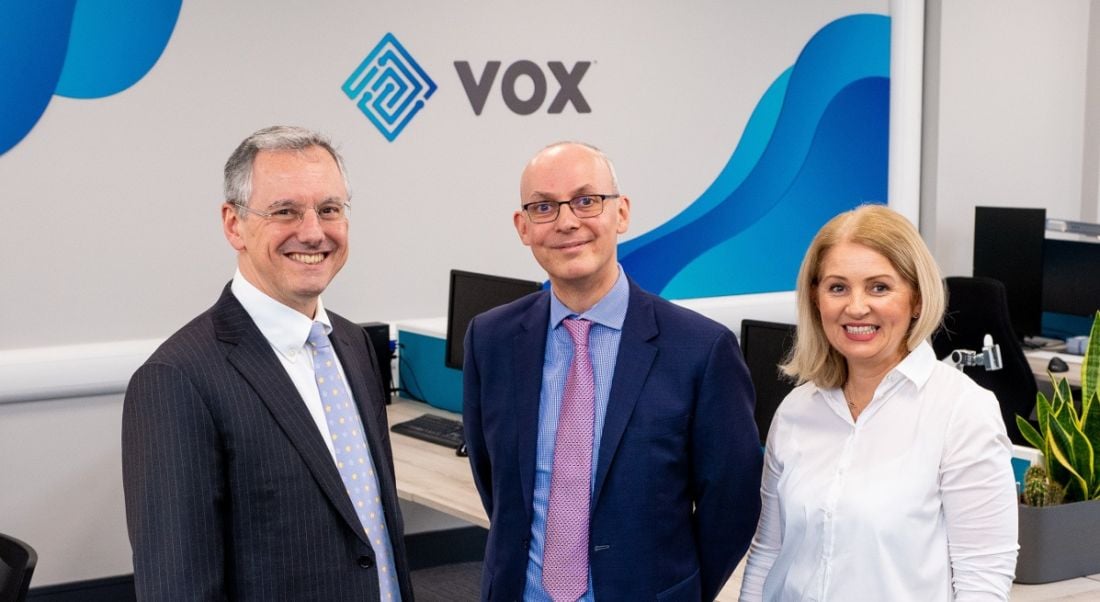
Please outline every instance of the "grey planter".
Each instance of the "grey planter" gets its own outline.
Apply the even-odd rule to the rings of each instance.
[[[1100,499],[1039,508],[1019,504],[1019,554],[1016,571],[1016,583],[1035,584],[1052,582],[1100,573]]]

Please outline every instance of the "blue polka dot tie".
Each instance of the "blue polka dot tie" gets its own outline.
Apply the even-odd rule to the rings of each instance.
[[[592,323],[587,320],[565,319],[562,323],[572,337],[574,347],[573,356],[564,387],[556,435],[547,518],[542,577],[544,588],[555,602],[574,602],[588,589],[588,551],[592,448],[594,433],[594,377],[589,355],[588,335]]]
[[[314,322],[307,341],[312,354],[315,376],[330,433],[339,472],[359,519],[375,553],[382,602],[400,601],[400,590],[396,576],[390,539],[385,527],[385,519],[375,467],[365,438],[361,419],[356,406],[341,375],[333,349],[321,322]]]

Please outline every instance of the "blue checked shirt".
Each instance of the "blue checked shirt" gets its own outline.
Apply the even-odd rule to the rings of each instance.
[[[618,278],[612,289],[598,303],[583,314],[575,315],[551,293],[550,312],[541,387],[532,521],[524,600],[530,602],[552,602],[542,585],[542,563],[556,432],[564,385],[572,359],[573,346],[571,337],[561,323],[565,318],[573,316],[594,322],[589,333],[590,358],[595,382],[595,416],[592,459],[593,483],[613,375],[629,298],[629,286],[620,265]],[[579,600],[594,602],[591,571],[589,570],[589,589]]]

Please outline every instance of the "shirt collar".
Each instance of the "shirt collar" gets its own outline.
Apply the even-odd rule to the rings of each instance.
[[[896,366],[887,374],[886,381],[893,384],[899,376],[913,383],[918,390],[922,388],[931,376],[936,361],[935,354],[931,346],[927,341],[923,341],[913,350]],[[833,399],[839,404],[845,404],[844,394],[841,387],[827,389],[817,388],[822,395]]]
[[[231,291],[253,320],[262,334],[277,352],[293,362],[302,352],[314,321],[321,322],[324,326],[326,335],[332,332],[331,322],[320,298],[318,298],[315,318],[311,319],[299,312],[273,299],[249,282],[238,269],[235,274],[231,286]]]
[[[592,307],[576,317],[589,320],[593,322],[615,330],[621,330],[624,322],[629,299],[629,284],[625,276],[621,265],[619,265],[617,279],[612,288]],[[556,296],[551,287],[550,304],[550,328],[554,329],[566,318],[576,314],[561,302]]]
[[[921,389],[930,377],[936,361],[935,354],[930,344],[926,341],[922,341],[919,345],[908,354],[894,369],[898,373],[916,385],[917,389]]]

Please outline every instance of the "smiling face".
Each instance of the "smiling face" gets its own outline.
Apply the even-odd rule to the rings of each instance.
[[[523,243],[531,248],[536,260],[547,273],[553,288],[560,298],[581,296],[596,301],[613,286],[618,276],[617,257],[617,237],[626,231],[629,223],[629,198],[605,199],[602,214],[588,218],[578,218],[567,205],[562,205],[556,221],[548,223],[532,223],[522,210],[514,213],[514,224]],[[596,151],[579,144],[561,144],[543,150],[528,164],[521,179],[521,204],[543,201],[567,201],[582,194],[605,195],[618,193],[608,164]]]
[[[914,287],[901,276],[886,257],[866,246],[850,242],[842,242],[830,248],[822,258],[816,291],[816,303],[825,335],[829,342],[847,361],[849,372],[883,374],[898,364],[907,354],[906,340],[911,320],[920,310]]]
[[[304,218],[301,222],[282,224],[249,212],[239,215],[236,206],[226,203],[222,208],[224,234],[238,252],[238,268],[247,280],[270,297],[312,318],[316,309],[317,299],[347,260],[347,221],[321,222],[313,208],[327,201],[347,202],[347,192],[343,178],[333,157],[321,147],[313,146],[300,151],[260,151],[255,158],[252,174],[252,193],[248,203],[249,209],[266,212],[289,206],[303,210]]]

